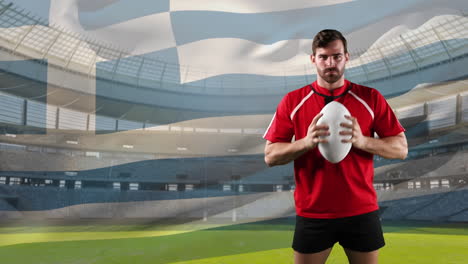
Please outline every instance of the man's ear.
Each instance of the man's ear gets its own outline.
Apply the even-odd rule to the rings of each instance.
[[[310,59],[313,64],[315,64],[315,57],[312,53],[312,55],[310,55]]]

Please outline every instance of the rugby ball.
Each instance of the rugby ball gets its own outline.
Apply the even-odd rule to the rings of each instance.
[[[340,123],[351,123],[351,121],[345,118],[345,115],[351,116],[347,108],[342,104],[336,101],[332,101],[325,106],[321,111],[324,115],[317,121],[317,125],[328,125],[330,134],[327,138],[329,142],[325,143],[319,143],[318,146],[319,151],[325,159],[332,163],[337,163],[343,160],[348,154],[351,148],[352,143],[344,143],[340,141],[343,139],[349,139],[352,137],[349,135],[344,136],[339,134],[340,131],[351,130],[340,126]]]

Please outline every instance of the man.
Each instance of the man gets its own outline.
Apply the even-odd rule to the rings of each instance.
[[[335,243],[339,242],[344,249],[350,264],[378,263],[378,249],[385,245],[377,211],[378,207],[376,193],[373,187],[373,154],[392,159],[404,159],[407,154],[407,143],[404,131],[385,99],[377,90],[352,83],[344,78],[345,65],[349,60],[346,40],[341,33],[335,30],[322,30],[313,39],[311,60],[317,70],[317,80],[311,84],[289,93],[282,99],[264,137],[267,141],[265,149],[265,161],[269,166],[282,165],[294,160],[294,167],[296,186],[294,194],[297,216],[293,244],[295,264],[308,264],[325,263]],[[334,164],[325,160],[318,150],[317,144],[327,142],[329,125],[316,125],[321,116],[320,111],[327,103],[334,100],[342,103],[349,111],[351,115],[346,117],[350,122],[339,124],[344,129],[339,133],[351,139],[341,141],[353,143],[349,153],[341,162]],[[374,131],[380,137],[374,139]],[[291,142],[294,135],[295,141]]]

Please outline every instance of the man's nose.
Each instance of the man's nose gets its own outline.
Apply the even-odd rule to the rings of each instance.
[[[331,56],[327,58],[325,62],[327,67],[330,67],[335,66],[335,61],[333,60],[333,56],[332,58]]]

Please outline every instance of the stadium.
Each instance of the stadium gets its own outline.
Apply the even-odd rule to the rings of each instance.
[[[176,38],[178,54],[164,46],[148,53],[144,48],[117,45],[104,33],[121,25],[126,18],[106,18],[105,14],[128,8],[124,2],[93,4],[82,1],[81,30],[75,30],[68,17],[61,22],[52,13],[33,15],[24,1],[2,1],[0,8],[0,257],[9,263],[292,263],[291,243],[295,213],[293,164],[268,168],[264,161],[265,132],[279,102],[286,93],[308,84],[316,79],[316,71],[308,61],[286,58],[273,67],[259,71],[267,57],[273,61],[281,59],[265,56],[240,69],[233,70],[236,65],[213,67],[217,62],[202,64],[203,60],[186,56],[185,45],[196,51],[198,41],[207,41],[203,34]],[[374,157],[375,176],[374,187],[377,192],[387,245],[381,253],[381,263],[464,263],[468,257],[468,87],[466,67],[468,63],[468,5],[462,1],[429,1],[427,8],[416,9],[411,5],[356,28],[344,31],[351,42],[365,35],[370,37],[351,47],[351,58],[346,69],[346,78],[354,82],[376,88],[384,95],[406,131],[409,147],[408,157],[403,161]],[[308,7],[310,11],[352,9],[365,4],[357,2]],[[172,4],[174,35],[183,11],[181,5]],[[345,254],[336,247],[327,263],[345,263]],[[247,20],[258,19],[234,9],[223,15],[230,16],[238,12]],[[281,16],[279,10],[264,10],[262,14]],[[309,48],[311,42],[299,39],[297,45]],[[390,22],[406,21],[412,25],[406,28]],[[283,41],[272,36],[269,44]],[[254,41],[247,33],[238,37]],[[103,20],[95,21],[96,17],[105,15]],[[258,24],[267,23],[263,16]],[[307,29],[309,39],[314,31]],[[206,15],[189,13],[195,17]]]

